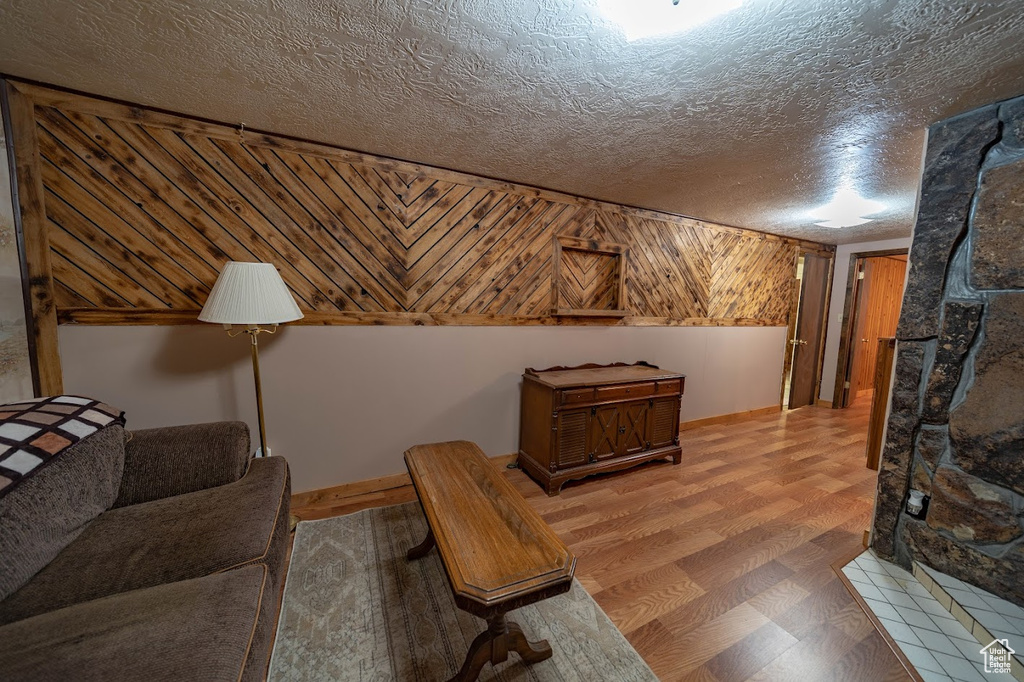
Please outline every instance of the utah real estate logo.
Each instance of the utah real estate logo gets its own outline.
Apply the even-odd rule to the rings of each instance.
[[[979,651],[984,658],[984,669],[985,673],[1011,673],[1011,655],[1017,652],[1010,648],[1008,639],[996,639]]]

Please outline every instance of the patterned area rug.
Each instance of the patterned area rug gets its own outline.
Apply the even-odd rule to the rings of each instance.
[[[436,550],[418,561],[407,562],[405,552],[424,538],[427,526],[417,502],[298,524],[268,680],[402,681],[444,682],[458,671],[471,642],[485,627],[485,622],[456,608]],[[551,659],[526,667],[514,653],[500,666],[485,665],[479,679],[500,682],[538,681],[592,682],[596,680],[657,681],[652,672],[585,590],[574,580],[570,592],[509,613],[510,619],[520,624],[530,641],[547,639],[555,652]]]

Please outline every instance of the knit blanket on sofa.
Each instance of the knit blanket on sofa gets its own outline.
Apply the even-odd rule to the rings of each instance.
[[[93,399],[78,396],[62,395],[27,400],[0,406],[0,498],[10,492],[19,484],[58,458],[77,442],[105,427],[115,424],[125,426],[124,412]]]

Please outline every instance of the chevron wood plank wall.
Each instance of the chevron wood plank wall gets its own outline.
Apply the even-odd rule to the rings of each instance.
[[[227,259],[276,263],[311,324],[710,324],[785,325],[787,320],[797,252],[827,247],[346,151],[11,81],[8,87],[15,132],[26,239],[37,247],[29,256],[34,314],[68,323],[116,324],[191,323]],[[626,246],[625,319],[579,319],[551,316],[553,239],[560,235],[615,242]],[[581,258],[559,276],[575,276],[585,295],[578,305],[605,305],[612,293],[587,279],[610,264]]]
[[[579,309],[607,310],[618,308],[617,290],[618,267],[615,258],[607,255],[567,249],[563,254],[562,267],[560,271],[560,293],[563,298],[562,303],[566,309]]]

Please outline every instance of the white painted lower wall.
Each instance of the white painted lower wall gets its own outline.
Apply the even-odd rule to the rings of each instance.
[[[458,439],[475,440],[488,455],[509,454],[518,450],[519,390],[523,368],[644,360],[687,375],[682,407],[683,421],[778,405],[786,331],[785,327],[404,327],[285,327],[274,336],[261,335],[261,361],[268,440],[272,453],[289,458],[296,493],[405,471],[401,453],[413,444]],[[129,429],[227,419],[248,421],[256,448],[258,436],[248,336],[231,339],[216,325],[198,325],[157,327],[59,327],[65,392],[93,396],[125,410]]]
[[[822,375],[819,395],[820,399],[832,401],[834,393],[839,354],[839,348],[851,254],[868,252],[910,248],[912,237],[875,241],[839,245],[836,250],[834,270],[828,317]]]

